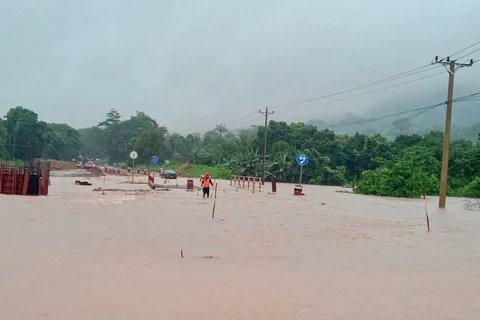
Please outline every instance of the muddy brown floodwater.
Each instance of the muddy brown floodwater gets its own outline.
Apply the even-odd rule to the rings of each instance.
[[[228,182],[220,182],[215,217],[211,219],[212,199],[203,200],[197,193],[180,190],[149,192],[92,192],[93,188],[102,186],[103,178],[89,178],[93,186],[79,186],[72,184],[79,178],[53,177],[49,197],[0,196],[0,320],[51,319],[101,319],[124,320],[139,319],[287,319],[334,319],[338,320],[377,319],[433,319],[480,319],[480,212],[464,212],[461,199],[448,199],[446,211],[437,210],[437,198],[428,198],[432,232],[426,232],[423,199],[409,200],[371,197],[334,192],[340,188],[305,186],[305,196],[292,196],[293,186],[278,184],[277,195],[233,189]],[[140,185],[118,184],[129,178],[107,177],[106,188],[136,189],[149,187]]]

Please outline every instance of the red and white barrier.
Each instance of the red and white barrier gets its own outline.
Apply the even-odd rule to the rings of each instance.
[[[232,176],[231,180],[230,181],[230,185],[236,187],[237,191],[239,189],[245,189],[245,187],[249,190],[251,185],[252,187],[252,193],[254,193],[256,188],[257,182],[258,184],[258,191],[261,192],[261,180],[263,180],[259,177],[249,176]]]

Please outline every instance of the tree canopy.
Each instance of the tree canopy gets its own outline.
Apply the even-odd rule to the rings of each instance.
[[[232,133],[224,126],[218,126],[203,134],[192,133],[185,136],[175,133],[170,134],[166,127],[160,125],[151,117],[140,111],[125,119],[113,108],[98,125],[78,130],[66,124],[45,123],[39,120],[37,113],[22,107],[16,107],[9,110],[0,124],[0,158],[27,160],[36,157],[69,160],[80,157],[100,158],[108,162],[126,166],[130,165],[129,153],[134,150],[140,155],[136,163],[148,165],[152,156],[158,156],[161,162],[168,160],[179,165],[186,163],[227,168],[231,172],[242,175],[261,176],[263,168],[264,127],[253,127]],[[355,185],[355,192],[383,196],[416,197],[423,193],[438,194],[443,138],[443,132],[433,131],[423,134],[401,134],[392,139],[379,134],[338,134],[328,129],[319,129],[315,126],[297,122],[269,121],[267,129],[267,159],[266,166],[267,178],[282,182],[298,183],[300,169],[295,160],[299,153],[308,154],[310,161],[303,171],[303,183],[330,185]],[[479,196],[480,166],[477,160],[480,156],[480,146],[477,141],[459,139],[451,143],[448,194],[462,196]],[[408,127],[398,127],[399,133],[408,131]],[[347,118],[355,117],[347,114]]]

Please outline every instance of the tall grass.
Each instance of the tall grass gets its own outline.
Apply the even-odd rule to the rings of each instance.
[[[10,165],[21,166],[25,164],[25,162],[21,160],[13,159],[1,158],[0,156],[0,162],[10,164]]]

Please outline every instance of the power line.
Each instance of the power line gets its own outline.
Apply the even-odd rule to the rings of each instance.
[[[361,120],[345,123],[340,123],[315,126],[320,129],[326,129],[342,127],[355,125],[373,122],[384,120],[389,118],[414,112],[422,112],[419,115],[429,111],[435,108],[446,104],[446,102],[443,102],[435,104],[426,106],[408,110],[394,113],[392,113],[377,117]],[[480,98],[480,92],[475,93],[453,99],[453,102],[461,102],[478,101]],[[245,116],[248,117],[257,113],[258,112]],[[334,100],[325,103],[333,102],[338,100]],[[411,119],[410,117],[404,121]],[[388,124],[385,126],[389,126],[392,124]],[[379,128],[376,129],[381,129],[383,126]],[[416,116],[415,113],[413,118]]]
[[[280,108],[291,106],[314,101],[331,97],[358,90],[363,89],[381,84],[387,82],[394,81],[402,78],[429,71],[440,66],[435,66],[431,68],[424,69],[436,63],[432,62],[432,63],[425,65],[388,77],[369,83],[349,89],[313,98],[295,101],[290,102],[282,104],[271,105],[271,107]],[[449,56],[452,56],[465,51],[479,44],[480,44],[480,41],[477,42],[458,51]],[[468,55],[478,51],[480,51],[479,49],[468,54]]]
[[[465,54],[465,55],[458,58],[455,60],[459,60],[464,58],[476,52],[480,51],[480,47],[479,49],[477,49],[469,53]]]
[[[421,111],[407,117],[401,118],[392,123],[376,128],[375,131],[377,131],[383,129],[387,129],[391,127],[393,127],[398,124],[404,122],[422,115],[434,109],[435,108],[430,108],[423,111]],[[296,143],[308,141],[310,141],[306,139],[289,139],[289,141]],[[283,136],[274,132],[270,131],[270,133],[284,140],[286,140],[284,134]],[[480,123],[478,123],[471,126],[479,125]],[[376,121],[376,119],[374,120],[372,119],[371,121]],[[440,106],[444,104],[443,102]]]
[[[457,54],[465,51],[479,44],[480,44],[480,41],[479,41],[475,43],[458,51],[454,53],[449,55],[449,57],[451,57]],[[456,60],[458,60],[457,58]]]
[[[412,115],[397,120],[392,123],[385,125],[375,129],[377,131],[386,128],[392,127],[398,124],[408,120],[412,119],[430,111],[435,108],[431,106],[428,107],[418,108],[421,109],[425,109],[422,111],[420,111]],[[301,142],[308,141],[305,139],[290,139],[289,141],[296,143]],[[271,131],[270,130],[271,133],[284,140],[285,140],[285,134],[282,138],[282,136]],[[368,119],[370,120],[364,122],[371,122],[379,120],[377,119]],[[446,103],[442,103],[438,105],[437,106],[437,107],[442,105]],[[406,111],[408,112],[412,112],[413,110],[409,110],[411,111]],[[328,128],[332,128],[334,126],[332,126]],[[414,110],[418,110],[419,109],[414,109]]]
[[[406,114],[414,112],[414,114],[398,120],[396,120],[396,124],[398,121],[403,122],[402,119],[408,120],[416,117],[431,110],[443,105],[446,105],[446,101],[426,106],[399,112],[387,114],[383,116],[372,118],[356,121],[345,123],[340,123],[327,125],[315,126],[320,129],[326,129],[339,127],[350,126],[354,125],[361,124],[383,120],[400,115]],[[453,100],[453,102],[468,102],[470,98],[480,97],[480,92],[475,93],[460,97]],[[393,123],[390,123],[384,126],[389,126]]]
[[[348,126],[366,123],[373,122],[390,118],[396,116],[424,110],[429,110],[440,105],[445,104],[444,101],[443,103],[414,109],[401,112],[394,113],[374,118],[371,118],[357,121],[348,123],[341,123],[334,125],[329,125],[319,126],[322,128],[332,128],[339,127]]]
[[[243,117],[238,120],[241,121],[250,117],[258,113],[257,112],[256,110],[255,112],[253,112],[249,114],[248,115]]]
[[[378,128],[376,129],[379,130],[385,128],[392,127],[398,124],[409,120],[417,117],[432,110],[433,109],[440,106],[445,105],[448,103],[446,102],[440,104],[432,106],[432,107],[427,109],[423,111],[420,111],[412,115],[402,118],[391,123]],[[454,99],[453,102],[464,102],[473,101],[471,100],[460,100]],[[478,95],[480,94],[480,93],[475,94]]]
[[[396,80],[410,75],[428,71],[434,68],[432,68],[425,70],[417,72],[416,71],[429,67],[432,64],[428,64],[395,75],[385,78],[372,82],[359,86],[349,89],[329,94],[313,98],[295,101],[290,102],[282,104],[271,105],[272,107],[279,108],[295,105],[307,102],[310,102],[331,97],[358,90],[362,89],[381,84],[387,82]]]
[[[328,101],[323,103],[315,104],[308,105],[298,106],[290,108],[277,110],[278,111],[284,111],[303,108],[318,106],[335,102],[342,101],[362,96],[382,91],[401,86],[422,80],[443,74],[444,74],[444,71],[437,73],[423,77],[414,79],[394,85],[374,90],[342,98]]]
[[[412,115],[396,120],[391,123],[384,125],[376,129],[377,130],[387,129],[388,128],[393,127],[399,124],[417,117],[426,113],[432,110],[433,109],[443,105],[445,105],[445,103],[441,103],[441,104],[436,105],[422,111],[419,111]]]
[[[480,92],[476,93],[465,96],[458,98],[456,98],[452,101],[456,102],[471,101],[480,96]]]
[[[306,102],[318,100],[322,99],[361,89],[370,87],[375,85],[379,85],[386,82],[397,80],[403,78],[435,69],[439,68],[439,65],[422,71],[414,72],[420,69],[430,66],[430,64],[421,67],[415,68],[411,70],[386,78],[365,85],[359,86],[354,88],[312,99],[305,100],[297,102],[293,102],[288,104],[284,104],[283,106],[289,106],[294,104],[298,104],[302,102]],[[335,102],[340,101],[346,100],[357,97],[370,94],[404,85],[414,82],[422,80],[442,74],[443,74],[443,70],[441,73],[437,73],[424,77],[414,79],[394,85],[363,93],[343,98],[333,100],[318,104],[299,106],[292,108],[282,108],[276,110],[278,111],[284,111],[293,109],[311,107]],[[256,111],[235,120],[238,121],[242,121],[253,116],[258,113]]]
[[[439,75],[443,73],[437,73],[423,77],[404,82],[394,85],[362,93],[347,97],[329,101],[324,103],[307,105],[302,105],[291,108],[286,108],[284,107],[292,106],[323,99],[366,88],[379,85],[384,83],[398,80],[403,78],[430,71],[437,68],[442,67],[439,65],[427,68],[442,61],[450,58],[444,58],[439,61],[437,56],[437,61],[419,67],[391,76],[372,82],[349,89],[313,98],[289,102],[288,103],[272,105],[270,107],[280,108],[276,111],[284,111],[294,109],[311,107],[345,100],[393,88]],[[480,44],[480,41],[473,44],[462,49],[450,55],[449,57],[463,52],[479,44]],[[245,116],[235,120],[236,121],[242,121],[253,116],[257,112],[255,111]],[[456,59],[457,60],[461,59],[480,50],[480,49],[477,49],[460,58]],[[476,58],[473,62],[477,62]]]
[[[409,120],[415,118],[436,108],[440,106],[448,104],[446,100],[445,102],[439,103],[429,106],[421,108],[414,109],[409,111],[419,111],[414,114],[403,118],[402,118],[391,123],[377,128],[377,130],[383,129],[394,126],[398,124]],[[453,98],[453,102],[465,102],[470,101],[466,99],[468,98],[480,95],[480,91],[476,93],[472,94],[454,99]]]
[[[240,118],[233,118],[233,117],[226,121],[227,124],[231,124],[242,121],[253,116],[253,115],[257,114],[258,110]],[[226,126],[225,124],[224,126]]]
[[[422,115],[438,107],[446,104],[446,102],[442,102],[436,104],[400,112],[389,114],[382,117],[367,119],[362,123],[372,122],[380,120],[380,118],[384,118],[406,113],[415,112],[415,113],[406,117],[398,119],[392,123],[385,125],[375,129],[377,131],[382,129],[386,129],[400,123],[404,122]],[[287,140],[286,137],[285,132],[281,135],[276,133],[269,129],[269,133],[279,138],[281,142]],[[300,143],[310,141],[309,139],[300,139],[287,139],[291,143]],[[462,100],[463,98],[474,95],[480,95],[480,92],[474,94],[458,98],[453,101],[456,102],[463,102],[469,100]],[[341,126],[357,124],[359,122],[353,122],[339,125],[337,126]],[[327,128],[332,128],[338,125],[332,125]],[[471,126],[480,125],[478,123]],[[318,130],[320,128],[317,126]]]

